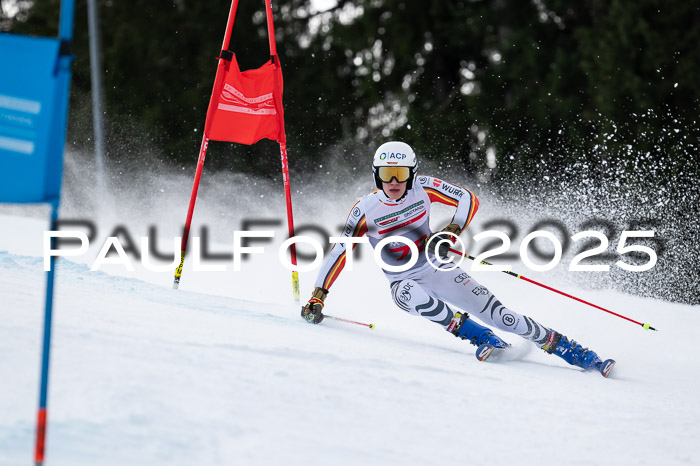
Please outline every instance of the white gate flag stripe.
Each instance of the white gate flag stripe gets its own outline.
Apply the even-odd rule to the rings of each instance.
[[[35,148],[34,142],[19,139],[0,136],[0,149],[16,152],[29,155],[33,153]]]
[[[34,114],[39,114],[41,110],[41,102],[19,98],[0,94],[0,108]]]
[[[270,109],[252,109],[245,107],[234,105],[219,103],[217,108],[221,110],[233,112],[250,114],[259,115],[274,115],[277,113],[274,108]]]

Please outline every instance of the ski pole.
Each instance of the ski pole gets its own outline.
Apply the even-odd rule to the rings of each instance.
[[[640,326],[647,330],[652,330],[656,331],[657,330],[648,323],[641,323],[632,319],[604,308],[569,294],[543,284],[511,271],[503,271],[503,272],[515,277],[549,290],[593,307],[611,314],[631,322]],[[476,261],[476,258],[472,256],[450,248],[449,251],[460,255],[471,260]],[[480,261],[481,264],[492,266],[493,264],[484,261]]]
[[[372,323],[368,323],[370,324],[350,320],[330,315],[324,314],[323,313],[324,318],[325,318],[342,322],[359,325],[367,327],[370,329],[374,329],[375,327],[376,326]]]

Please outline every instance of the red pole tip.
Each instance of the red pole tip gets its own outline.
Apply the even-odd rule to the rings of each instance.
[[[45,408],[39,408],[37,419],[36,441],[35,456],[35,463],[39,465],[43,464],[44,458],[45,444],[46,422],[47,414]]]

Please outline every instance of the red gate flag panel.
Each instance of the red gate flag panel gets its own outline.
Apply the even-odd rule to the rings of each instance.
[[[280,66],[276,60],[267,62],[261,68],[241,72],[234,54],[230,62],[222,60],[217,71],[214,90],[207,114],[205,133],[211,140],[226,141],[252,145],[261,139],[266,138],[277,141],[283,141],[282,130],[283,112],[281,104],[282,98],[282,76]],[[223,72],[223,77],[218,75]]]

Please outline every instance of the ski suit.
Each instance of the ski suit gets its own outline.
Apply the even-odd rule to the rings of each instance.
[[[469,225],[478,209],[478,199],[471,191],[448,182],[425,175],[418,175],[413,187],[400,200],[390,200],[381,189],[359,199],[350,210],[342,236],[349,237],[367,236],[373,248],[384,238],[390,236],[400,236],[414,242],[418,248],[419,258],[411,268],[402,272],[383,271],[391,284],[392,298],[399,308],[414,315],[420,315],[443,326],[448,331],[452,330],[454,313],[449,304],[495,328],[520,335],[541,347],[546,343],[549,330],[529,317],[517,313],[503,305],[489,290],[460,268],[445,270],[450,264],[440,264],[434,255],[429,253],[427,259],[424,250],[425,241],[431,234],[429,223],[431,202],[437,202],[456,207],[456,211],[451,222],[458,225],[461,232]],[[329,290],[345,265],[347,247],[342,243],[336,243],[321,266],[315,286]],[[386,265],[404,265],[410,261],[412,253],[405,243],[395,242],[382,247],[381,256]]]

